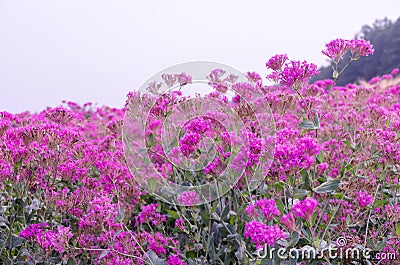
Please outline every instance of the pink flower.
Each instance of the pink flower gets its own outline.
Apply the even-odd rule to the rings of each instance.
[[[57,230],[50,230],[46,231],[44,230],[50,226],[46,223],[41,223],[39,224],[32,224],[30,225],[20,232],[20,236],[28,240],[34,241],[40,245],[43,249],[47,250],[54,249],[60,253],[64,252],[68,247],[68,242],[72,237],[73,235],[70,227],[66,227],[62,226],[57,227]]]
[[[266,67],[272,70],[276,71],[281,70],[281,69],[284,64],[288,59],[287,55],[285,54],[278,54],[270,58],[266,64]]]
[[[29,225],[20,232],[19,236],[29,240],[39,241],[39,239],[43,236],[44,232],[44,230],[50,225],[47,223],[40,223],[38,224],[33,224]]]
[[[203,171],[204,171],[204,173],[211,175],[215,175],[219,173],[217,172],[220,172],[224,165],[219,157],[215,157],[213,161],[206,166]]]
[[[321,174],[326,170],[330,167],[329,166],[328,163],[325,162],[317,165],[318,173]]]
[[[373,198],[368,192],[364,191],[360,191],[356,193],[357,200],[359,205],[361,208],[365,208],[368,205],[373,201]]]
[[[381,79],[384,80],[392,79],[394,77],[390,74],[384,74],[386,75],[382,75]]]
[[[187,132],[179,141],[180,149],[183,154],[187,157],[191,154],[198,148],[198,144],[201,139],[202,135],[196,132]]]
[[[146,223],[147,222],[151,223],[156,226],[166,221],[166,217],[156,212],[157,211],[158,203],[154,203],[154,204],[147,205],[145,206],[141,206],[141,210],[142,210],[136,218],[137,222],[140,224]]]
[[[253,205],[247,206],[244,212],[251,218],[255,216],[259,217],[261,212],[262,213],[266,220],[270,220],[274,217],[280,215],[280,212],[276,205],[276,202],[272,199],[261,199],[254,203]]]
[[[208,77],[206,78],[210,80],[210,83],[208,84],[213,84],[220,83],[222,82],[221,78],[226,72],[224,70],[220,69],[216,69],[212,71],[211,72]]]
[[[273,246],[279,239],[283,239],[287,237],[284,231],[280,229],[277,225],[272,226],[268,226],[263,223],[256,221],[251,221],[251,222],[245,224],[245,230],[244,235],[246,238],[250,238],[252,242],[256,244],[257,248],[262,247],[266,244]]]
[[[374,50],[372,46],[369,41],[363,40],[361,39],[357,40],[353,40],[335,39],[325,45],[326,49],[321,52],[332,59],[335,63],[339,62],[348,51],[350,51],[352,55],[352,58],[358,58],[361,56],[367,56],[373,54]]]
[[[177,219],[175,222],[175,227],[176,227],[181,230],[183,230],[181,231],[185,230],[184,225],[185,221],[182,219]]]
[[[178,197],[177,201],[182,204],[188,206],[193,206],[199,203],[200,201],[197,193],[195,192],[197,191],[186,191],[188,192],[184,192]]]
[[[228,85],[223,83],[217,83],[213,85],[214,89],[216,89],[216,91],[223,94],[227,92],[228,90]]]
[[[177,77],[176,75],[168,74],[164,74],[166,73],[162,74],[162,78],[166,84],[169,88],[173,86],[176,82],[177,81]]]
[[[274,72],[266,77],[272,80],[277,81],[281,84],[286,85],[290,87],[296,87],[302,83],[306,82],[313,76],[319,74],[319,70],[318,70],[316,65],[311,63],[307,63],[306,61],[300,62],[302,61],[291,61],[286,63],[283,70],[274,71]]]
[[[0,136],[1,138],[11,125],[11,122],[8,120],[4,119],[1,117],[1,112],[0,115],[1,118],[0,121]]]
[[[70,227],[67,227],[59,226],[56,231],[47,231],[43,236],[41,242],[42,247],[47,250],[54,249],[60,253],[66,251],[68,247],[68,243],[69,239],[71,239],[73,235],[71,231]]]
[[[292,212],[293,212],[295,217],[301,217],[309,221],[311,221],[312,216],[318,204],[318,202],[314,199],[310,197],[308,197],[305,199],[295,204],[292,208]]]
[[[375,84],[380,81],[380,78],[378,77],[374,77],[367,83],[370,84]]]
[[[288,213],[290,214],[286,214],[282,215],[281,222],[284,225],[290,230],[288,231],[295,231],[296,229],[295,219],[293,215],[294,214]]]
[[[175,75],[176,79],[177,78],[180,85],[181,86],[191,83],[192,83],[192,77],[188,75],[187,74],[182,72],[182,73]]]
[[[330,58],[335,62],[337,62],[341,60],[346,52],[350,49],[350,44],[348,40],[341,39],[337,39],[333,40],[325,45],[326,49],[321,52]]]
[[[74,113],[71,111],[65,108],[61,107],[57,107],[52,109],[51,109],[46,112],[46,117],[50,120],[59,124],[65,124],[71,121],[74,117]]]
[[[183,262],[178,256],[174,255],[170,255],[169,257],[168,255],[167,264],[170,265],[185,265],[188,263]]]
[[[262,83],[262,79],[260,75],[258,73],[254,72],[247,72],[247,74],[246,75],[249,80],[256,83]]]
[[[152,234],[145,232],[143,232],[142,235],[146,241],[149,246],[150,249],[152,250],[157,254],[165,254],[167,253],[166,248],[168,245],[168,240],[159,232]]]
[[[358,39],[360,40],[351,40],[349,41],[350,49],[351,52],[355,59],[361,56],[366,56],[370,55],[374,53],[374,51],[373,47],[370,42],[362,39]]]

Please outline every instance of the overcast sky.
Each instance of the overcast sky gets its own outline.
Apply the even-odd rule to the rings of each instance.
[[[167,67],[180,63],[197,60],[209,60],[227,64],[241,71],[258,71],[262,76],[266,76],[265,61],[275,53],[287,53],[291,59],[304,60],[315,63],[319,66],[327,64],[321,52],[325,43],[337,37],[352,38],[364,24],[372,24],[374,20],[386,17],[395,21],[400,15],[400,0],[336,0],[326,1],[318,0],[286,1],[240,1],[228,0],[174,1],[64,0],[0,0],[0,111],[5,110],[10,112],[39,111],[48,106],[58,106],[64,100],[80,103],[90,102],[122,108],[127,93],[137,88],[152,75]]]

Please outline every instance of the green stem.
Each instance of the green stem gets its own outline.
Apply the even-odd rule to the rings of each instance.
[[[371,207],[371,209],[369,211],[369,216],[368,214],[366,229],[364,241],[364,248],[366,247],[368,232],[370,220],[372,212],[373,207]],[[379,190],[381,184],[378,184],[377,188],[376,189],[372,203],[372,205],[374,201],[375,202],[378,190]]]

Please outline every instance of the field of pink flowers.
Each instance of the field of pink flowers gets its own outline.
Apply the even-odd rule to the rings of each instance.
[[[215,90],[208,97],[231,106],[245,122],[240,135],[246,135],[250,148],[243,151],[230,148],[240,138],[227,132],[211,118],[196,118],[187,123],[183,135],[179,135],[177,147],[170,152],[180,152],[183,157],[199,156],[200,140],[205,136],[214,139],[216,158],[191,180],[166,159],[159,137],[162,122],[174,105],[185,98],[178,92],[164,95],[157,99],[157,108],[152,109],[146,140],[148,157],[162,177],[183,185],[207,183],[221,174],[232,163],[243,169],[239,180],[225,195],[202,205],[195,190],[182,194],[177,200],[181,205],[165,203],[142,189],[128,167],[122,132],[125,112],[130,110],[96,106],[89,103],[82,106],[67,101],[63,107],[49,108],[38,113],[0,113],[0,263],[5,264],[151,264],[157,265],[210,264],[400,264],[400,78],[398,68],[390,73],[343,87],[336,86],[335,81],[346,68],[338,69],[338,63],[345,56],[351,56],[350,62],[373,54],[373,48],[367,41],[337,39],[327,44],[322,52],[332,60],[333,78],[308,84],[308,80],[318,73],[317,66],[303,61],[291,61],[284,55],[276,55],[266,63],[269,79],[275,81],[276,85],[264,85],[258,73],[246,73],[250,83],[235,85],[242,94],[251,91],[259,95],[255,106],[266,105],[271,109],[275,123],[274,133],[261,139],[259,125],[252,114],[245,111],[247,106],[239,93],[230,100],[225,95],[225,80],[213,83]],[[268,142],[274,144],[271,167],[260,185],[252,191],[246,188],[247,177],[254,173]],[[300,257],[260,257],[260,249],[289,248],[304,251],[308,247],[314,247],[320,255],[311,259]],[[342,257],[333,259],[322,251],[331,247],[339,252],[350,248],[392,254],[391,259]],[[190,77],[183,74],[164,76],[165,82],[176,82],[183,86],[190,83]],[[210,80],[218,80],[225,73],[217,69],[210,74]],[[240,158],[243,153],[248,158],[244,164],[229,160],[234,155]],[[129,93],[126,106],[140,98],[137,93]]]

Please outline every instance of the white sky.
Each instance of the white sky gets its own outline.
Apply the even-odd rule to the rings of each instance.
[[[0,0],[0,111],[5,110],[10,112],[39,111],[48,106],[57,106],[64,100],[80,103],[91,102],[122,108],[127,93],[136,88],[154,74],[165,68],[179,63],[197,60],[209,60],[227,64],[241,71],[257,71],[264,77],[267,73],[264,64],[269,57],[278,53],[287,53],[289,58],[313,62],[320,66],[327,63],[321,52],[325,43],[337,37],[350,38],[366,24],[371,25],[375,19],[387,17],[395,21],[400,15],[400,0],[341,0],[325,1],[319,0],[287,1],[240,1],[228,0],[174,1],[64,0]]]

